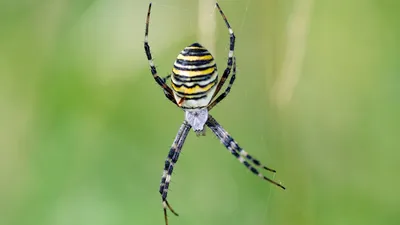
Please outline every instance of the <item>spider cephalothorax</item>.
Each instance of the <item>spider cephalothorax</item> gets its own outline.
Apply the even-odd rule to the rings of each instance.
[[[151,72],[156,82],[163,88],[165,96],[172,102],[185,111],[185,119],[178,132],[166,160],[162,177],[159,191],[162,197],[162,202],[164,211],[165,223],[168,224],[167,213],[167,208],[176,215],[178,214],[172,209],[167,200],[168,189],[175,163],[177,162],[179,156],[184,142],[191,128],[195,131],[197,135],[204,134],[205,125],[209,127],[229,151],[233,155],[254,174],[284,189],[285,187],[261,174],[256,168],[257,167],[268,170],[272,172],[277,172],[263,165],[240,147],[236,142],[209,113],[212,108],[227,96],[235,80],[236,72],[236,60],[234,56],[235,36],[229,24],[218,3],[215,3],[228,29],[230,36],[230,41],[227,66],[222,75],[220,80],[218,81],[217,67],[213,57],[208,50],[198,43],[195,43],[183,49],[178,56],[175,62],[171,75],[165,78],[161,78],[157,75],[157,71],[153,61],[148,40],[148,31],[151,7],[150,2],[147,15],[144,46],[146,55],[150,66]],[[232,74],[229,83],[225,91],[214,100],[230,74],[232,70]],[[166,84],[166,80],[171,77],[171,88]]]

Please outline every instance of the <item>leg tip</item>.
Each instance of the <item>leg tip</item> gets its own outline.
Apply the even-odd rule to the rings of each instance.
[[[286,190],[286,187],[285,187],[279,183],[279,184],[276,185],[284,190]]]
[[[276,173],[276,170],[269,168],[265,166],[263,166],[263,169],[267,170],[271,172]]]

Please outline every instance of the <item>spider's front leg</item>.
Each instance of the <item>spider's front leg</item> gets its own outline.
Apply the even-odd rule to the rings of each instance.
[[[168,225],[167,208],[174,214],[178,217],[178,215],[172,208],[167,201],[168,189],[175,163],[177,162],[183,145],[186,138],[191,127],[185,120],[180,128],[172,145],[166,160],[165,161],[164,169],[160,185],[159,191],[161,195],[162,199],[162,203],[164,212],[165,224]]]
[[[224,92],[220,95],[219,95],[217,99],[216,99],[211,103],[207,106],[209,112],[215,105],[216,105],[224,99],[229,93],[234,82],[236,78],[236,59],[237,58],[233,57],[233,69],[231,77],[228,85]]]
[[[228,58],[227,65],[227,66],[223,73],[215,91],[212,97],[213,100],[216,95],[217,95],[224,84],[230,73],[234,62],[234,57],[235,39],[235,35],[225,15],[220,7],[218,3],[216,3],[216,5],[228,29],[230,37]],[[209,107],[209,111],[216,104],[219,102],[216,102],[213,106]]]
[[[150,15],[152,3],[150,3],[149,6],[146,21],[145,34],[144,43],[144,47],[145,51],[153,78],[154,78],[158,85],[162,87],[165,95],[169,100],[175,104],[177,104],[173,95],[172,89],[165,83],[165,79],[159,77],[157,73],[157,70],[152,57],[151,52],[150,46],[148,42],[149,25],[150,19]]]
[[[171,74],[170,74],[168,75],[167,76],[162,78],[163,82],[166,83],[168,79],[169,80],[171,76]]]

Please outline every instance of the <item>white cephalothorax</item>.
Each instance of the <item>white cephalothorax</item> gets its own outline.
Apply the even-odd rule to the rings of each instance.
[[[185,119],[192,127],[194,131],[198,134],[202,133],[204,129],[204,126],[208,118],[208,112],[207,108],[202,108],[204,109],[199,109],[195,110],[185,111]]]

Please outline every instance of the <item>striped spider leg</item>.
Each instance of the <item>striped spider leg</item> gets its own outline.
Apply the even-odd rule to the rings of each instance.
[[[263,169],[276,173],[276,170],[270,168],[261,164],[261,162],[250,155],[240,147],[234,139],[223,128],[211,115],[208,115],[208,119],[206,124],[214,133],[221,142],[231,153],[233,155],[253,173],[261,178],[270,182],[283,189],[287,189],[280,184],[261,174],[258,170],[248,163],[249,160],[256,166]],[[216,105],[220,102],[228,95],[235,80],[236,74],[236,59],[237,58],[233,57],[233,68],[232,75],[230,79],[229,83],[225,90],[219,97],[207,106],[209,111]]]
[[[225,23],[228,29],[230,37],[229,50],[228,57],[227,66],[217,86],[216,90],[213,95],[212,100],[217,95],[224,84],[230,73],[233,66],[233,70],[231,78],[228,86],[224,92],[215,100],[207,106],[208,111],[209,111],[226,97],[230,91],[231,87],[233,84],[235,80],[236,76],[236,58],[234,57],[235,39],[235,35],[225,15],[220,7],[218,3],[216,3],[216,5],[219,11],[222,16]]]
[[[167,206],[174,215],[179,216],[172,208],[169,204],[167,200],[168,189],[175,163],[177,162],[183,145],[188,134],[191,128],[190,124],[185,120],[179,129],[166,160],[163,173],[161,180],[160,187],[159,191],[162,197],[162,203],[164,212],[164,216],[166,225],[168,225],[167,210]]]
[[[285,190],[284,186],[265,176],[261,173],[247,161],[251,161],[254,165],[260,168],[265,169],[272,172],[276,172],[276,171],[263,165],[262,165],[260,161],[254,158],[241,148],[237,143],[210,114],[206,123],[206,124],[214,133],[225,147],[246,167],[253,173],[258,176],[265,180],[270,182],[279,187]]]
[[[230,36],[230,40],[228,57],[227,66],[222,76],[212,97],[212,99],[217,95],[224,84],[230,73],[234,59],[235,36],[235,35],[225,15],[220,7],[218,3],[216,3],[216,5],[228,29]],[[209,111],[216,103],[207,107]],[[234,77],[233,80],[235,79]]]
[[[232,75],[230,79],[229,83],[225,90],[220,96],[207,106],[208,111],[209,111],[216,105],[224,99],[229,93],[234,82],[236,78],[236,57],[233,57],[233,68]]]
[[[157,73],[156,67],[153,60],[150,47],[148,43],[148,33],[149,29],[150,15],[152,3],[150,3],[149,6],[147,15],[146,20],[145,32],[144,45],[145,52],[147,57],[151,72],[157,84],[163,88],[165,96],[172,102],[175,104],[177,104],[174,98],[173,93],[170,87],[165,83],[166,79],[167,78],[160,78]]]

